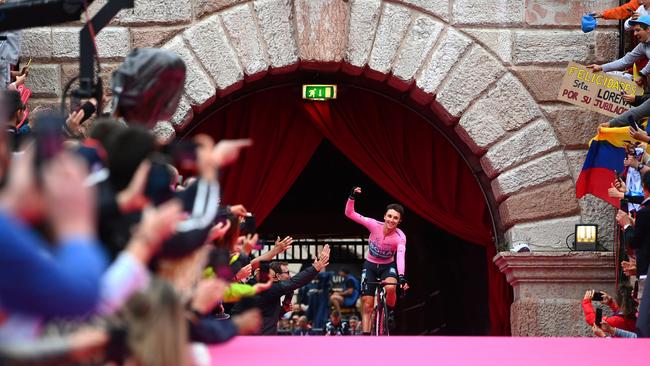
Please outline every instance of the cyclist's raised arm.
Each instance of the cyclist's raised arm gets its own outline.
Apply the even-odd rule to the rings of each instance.
[[[361,187],[354,187],[351,192],[346,204],[345,211],[345,215],[349,218],[355,222],[364,226],[370,230],[369,224],[372,220],[368,218],[361,215],[354,210],[354,205],[355,199],[361,192]]]

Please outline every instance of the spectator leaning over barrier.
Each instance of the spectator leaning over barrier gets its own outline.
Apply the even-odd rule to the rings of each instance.
[[[632,0],[627,3],[623,5],[617,7],[611,8],[601,12],[592,12],[593,17],[613,20],[623,20],[628,18],[634,14],[634,13],[640,5],[639,0]]]
[[[639,96],[628,94],[623,94],[623,99],[628,103],[634,106],[622,114],[617,116],[606,122],[601,124],[599,127],[620,127],[629,126],[635,124],[640,127],[642,119],[650,116],[650,94],[646,94]],[[631,135],[639,140],[649,142],[650,138],[648,138],[647,132],[642,129],[638,129],[639,136]]]
[[[649,29],[650,25],[650,15],[644,15],[633,21],[630,21],[630,25],[633,26],[634,32],[634,36],[638,39],[639,43],[633,50],[629,52],[622,58],[603,65],[593,64],[586,66],[596,72],[622,71],[632,66],[633,63],[643,57],[650,58],[650,43],[648,43],[650,37],[650,33]],[[648,74],[650,74],[650,65],[647,65],[639,71],[639,75],[635,82],[640,86],[645,85]]]

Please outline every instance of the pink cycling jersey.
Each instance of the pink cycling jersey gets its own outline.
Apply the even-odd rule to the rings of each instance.
[[[396,253],[397,255],[397,267],[399,275],[404,275],[405,265],[406,238],[404,233],[398,228],[387,236],[384,236],[383,229],[384,223],[361,215],[354,210],[354,200],[348,199],[345,209],[345,215],[354,221],[364,226],[370,231],[369,242],[369,250],[366,256],[367,261],[377,264],[387,264],[393,262]]]

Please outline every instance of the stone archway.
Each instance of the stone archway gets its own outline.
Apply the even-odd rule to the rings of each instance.
[[[563,68],[567,61],[587,63],[610,60],[616,57],[616,49],[607,46],[616,42],[618,35],[613,23],[603,22],[595,32],[584,34],[579,30],[579,15],[594,7],[607,7],[614,3],[610,0],[602,0],[603,4],[581,1],[568,5],[562,0],[497,0],[480,3],[469,0],[136,0],[134,9],[122,11],[98,36],[97,41],[105,86],[115,68],[131,48],[165,46],[182,54],[192,69],[186,95],[172,124],[162,123],[156,131],[163,136],[170,137],[192,118],[191,110],[201,110],[214,101],[268,74],[288,73],[299,68],[325,67],[375,78],[414,101],[441,114],[451,114],[454,127],[467,146],[481,159],[482,167],[492,180],[489,188],[498,199],[507,241],[526,239],[538,250],[565,251],[565,239],[575,223],[582,221],[600,223],[600,236],[610,248],[613,238],[612,211],[605,203],[590,196],[577,201],[571,191],[585,155],[586,144],[602,117],[555,101]],[[22,57],[34,59],[27,84],[33,91],[32,105],[57,105],[64,86],[77,72],[79,22],[54,27],[28,29],[23,32]],[[107,0],[95,0],[91,6],[91,15]]]
[[[615,6],[616,1],[512,0],[299,0],[136,0],[134,9],[121,12],[96,38],[105,82],[131,48],[162,46],[179,54],[188,64],[188,82],[179,110],[170,122],[161,122],[155,130],[161,137],[172,138],[178,132],[182,133],[197,113],[248,88],[251,82],[272,80],[266,76],[291,75],[300,70],[317,70],[374,80],[404,101],[441,116],[471,158],[487,179],[482,185],[496,198],[492,208],[499,211],[507,242],[527,239],[534,251],[553,251],[562,253],[532,253],[528,256],[503,252],[495,261],[514,288],[513,335],[575,335],[581,328],[581,312],[573,306],[583,287],[601,288],[614,282],[612,275],[599,275],[612,263],[611,255],[566,253],[565,239],[579,221],[600,223],[599,236],[610,249],[613,238],[613,208],[592,196],[576,201],[573,187],[586,153],[586,143],[603,117],[556,101],[557,91],[566,62],[601,63],[615,59],[618,33],[614,23],[602,22],[596,31],[584,35],[579,29],[581,13]],[[33,105],[57,105],[64,86],[77,72],[79,22],[24,31],[22,56],[34,58],[27,83],[33,92]],[[548,321],[553,327],[538,328],[548,312],[559,315]],[[557,300],[539,299],[543,284]],[[107,0],[95,0],[91,8],[104,4]]]
[[[462,31],[445,22],[447,2],[358,0],[349,2],[324,1],[256,0],[239,4],[216,12],[195,23],[162,46],[180,55],[188,66],[186,91],[178,111],[171,121],[157,125],[157,133],[168,138],[191,123],[195,111],[201,111],[215,101],[266,75],[288,73],[299,68],[307,69],[340,70],[351,75],[359,75],[384,82],[396,90],[407,94],[418,104],[428,106],[437,113],[447,115],[459,137],[479,159],[484,172],[491,180],[491,190],[497,202],[507,241],[526,239],[536,248],[560,250],[564,245],[564,238],[580,220],[578,203],[574,196],[570,164],[553,128],[526,87],[503,64],[495,54]]]

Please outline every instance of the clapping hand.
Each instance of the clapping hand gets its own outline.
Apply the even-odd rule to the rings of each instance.
[[[319,258],[314,258],[314,262],[313,265],[316,269],[319,272],[323,270],[329,263],[330,249],[329,244],[325,244],[322,251],[321,252],[318,257]]]
[[[636,275],[636,259],[631,257],[629,261],[622,261],[621,264],[625,275],[628,276]]]
[[[621,227],[625,227],[626,225],[630,225],[631,223],[630,219],[629,214],[619,209],[616,215],[616,219],[619,224]]]

